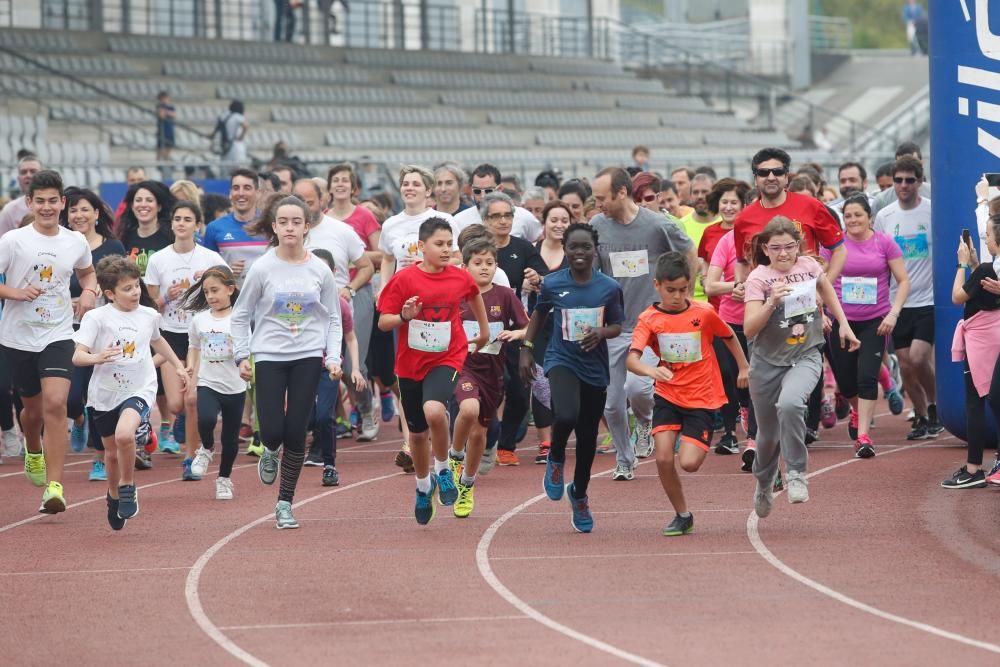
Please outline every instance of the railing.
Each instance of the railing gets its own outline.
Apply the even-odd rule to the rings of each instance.
[[[868,153],[891,155],[902,140],[913,140],[927,132],[930,122],[930,103],[929,86],[925,86],[875,125],[876,132],[871,131],[863,133],[857,142],[858,149]]]
[[[845,17],[836,17],[809,15],[809,22],[811,45],[813,51],[847,50],[853,47],[853,38],[852,27],[849,19]]]

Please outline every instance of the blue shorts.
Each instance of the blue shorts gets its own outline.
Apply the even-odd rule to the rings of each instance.
[[[150,407],[145,400],[137,397],[130,397],[111,410],[107,411],[92,411],[91,415],[100,437],[114,437],[122,411],[129,409],[133,410],[139,414],[141,422],[148,422],[150,415]]]

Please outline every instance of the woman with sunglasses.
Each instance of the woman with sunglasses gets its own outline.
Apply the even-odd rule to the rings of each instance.
[[[758,417],[757,450],[752,470],[757,482],[753,503],[756,514],[763,519],[771,513],[773,501],[773,484],[778,472],[780,454],[785,460],[788,497],[791,503],[804,503],[810,498],[805,477],[808,457],[805,443],[807,402],[822,374],[823,317],[818,301],[819,296],[839,324],[839,344],[854,352],[860,345],[845,316],[832,286],[818,262],[810,256],[799,254],[802,238],[797,225],[787,218],[779,216],[769,222],[755,238],[753,256],[755,267],[746,281],[744,332],[754,343],[751,359],[750,392]]]
[[[871,226],[871,209],[866,193],[854,193],[844,201],[843,216],[846,231],[845,244],[848,254],[842,273],[834,282],[834,288],[853,331],[861,343],[857,351],[848,351],[836,344],[839,334],[839,323],[834,323],[828,348],[831,365],[841,394],[850,402],[849,433],[854,443],[855,457],[870,458],[876,454],[869,430],[878,397],[879,375],[887,336],[891,334],[910,290],[910,286],[901,250],[895,241],[887,235],[873,230]],[[890,275],[898,286],[894,299],[890,301],[889,289]],[[827,259],[830,254],[825,248],[821,254]]]

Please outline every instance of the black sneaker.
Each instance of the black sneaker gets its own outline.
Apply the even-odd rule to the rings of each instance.
[[[107,507],[108,510],[107,515],[108,521],[113,530],[118,531],[123,529],[128,520],[118,517],[119,500],[111,497],[109,493],[106,497]]]
[[[944,426],[939,422],[937,412],[936,404],[928,404],[928,415],[926,421],[926,425],[928,437],[932,438],[936,437],[946,430]]]
[[[756,455],[755,447],[747,446],[742,455],[742,463],[741,470],[745,472],[751,472]]]
[[[730,433],[725,433],[720,439],[715,448],[715,453],[722,455],[730,455],[739,454],[739,447],[735,436]]]
[[[807,446],[813,443],[819,439],[819,435],[817,430],[809,428],[806,428],[804,442]]]
[[[339,486],[339,474],[335,467],[331,465],[327,465],[324,469],[322,477],[322,486]]]
[[[150,470],[153,466],[150,454],[143,449],[140,448],[136,450],[134,466],[136,470]]]
[[[934,437],[928,434],[928,423],[926,418],[921,416],[916,416],[913,422],[913,428],[907,436],[907,440],[913,441],[927,439]]]
[[[689,534],[693,531],[693,514],[689,513],[686,518],[677,513],[673,520],[663,529],[662,534],[665,536],[679,536]]]
[[[950,489],[973,488],[985,488],[987,485],[984,472],[981,468],[974,473],[969,473],[966,467],[962,465],[950,478],[943,480],[940,484],[941,487]]]
[[[313,467],[323,467],[324,465],[323,458],[320,449],[317,447],[313,447],[309,452],[304,462],[304,466]]]

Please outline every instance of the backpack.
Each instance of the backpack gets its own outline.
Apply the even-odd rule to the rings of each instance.
[[[227,114],[219,117],[211,136],[213,140],[218,135],[218,143],[214,151],[220,155],[224,155],[229,152],[233,142],[231,137],[229,137],[226,127],[228,120],[233,116],[233,111]]]

